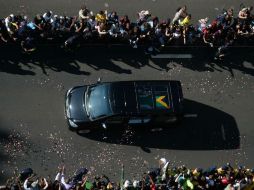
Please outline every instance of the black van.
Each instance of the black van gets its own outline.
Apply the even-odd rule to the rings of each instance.
[[[77,86],[70,89],[66,92],[65,108],[65,112],[70,129],[75,130],[84,129],[99,126],[103,126],[104,128],[111,125],[119,125],[120,128],[123,124],[132,125],[167,125],[173,122],[180,120],[183,114],[183,95],[180,81],[172,81],[158,80],[156,81],[131,81],[109,82],[101,82],[91,85]]]

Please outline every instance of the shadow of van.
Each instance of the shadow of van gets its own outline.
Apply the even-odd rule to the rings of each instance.
[[[147,128],[133,128],[129,127],[125,128],[121,127],[112,129],[100,129],[92,131],[89,133],[85,133],[79,132],[79,135],[93,140],[110,143],[136,146],[140,146],[149,153],[149,148],[169,149],[184,150],[214,150],[237,149],[240,145],[240,136],[235,119],[230,115],[222,111],[204,104],[191,100],[185,99],[184,103],[185,115],[183,121],[179,124],[170,125],[170,126],[162,128],[157,128],[154,126]]]

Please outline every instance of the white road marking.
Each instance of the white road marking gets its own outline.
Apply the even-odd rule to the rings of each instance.
[[[198,114],[185,114],[184,116],[185,118],[192,117],[198,117]]]
[[[156,55],[151,55],[152,58],[162,58],[162,59],[166,58],[170,58],[183,59],[189,59],[193,57],[192,54],[158,54]]]
[[[221,125],[221,129],[222,135],[223,140],[226,141],[226,139],[224,127],[225,126]]]

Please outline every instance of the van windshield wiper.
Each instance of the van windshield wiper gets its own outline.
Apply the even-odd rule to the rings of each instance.
[[[85,110],[87,114],[88,117],[90,117],[90,112],[88,110],[88,97],[89,93],[88,95],[89,91],[89,87],[88,87],[86,92],[85,93]]]

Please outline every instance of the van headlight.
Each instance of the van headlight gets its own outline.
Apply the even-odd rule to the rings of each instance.
[[[71,88],[67,91],[66,96],[68,97],[71,92],[73,88]]]
[[[70,113],[71,105],[69,105],[69,97],[67,97],[65,104],[66,114],[67,118],[70,118]]]
[[[71,120],[69,118],[69,123],[71,127],[76,128],[79,126]]]
[[[70,118],[70,108],[68,107],[67,106],[66,113],[67,118]]]

